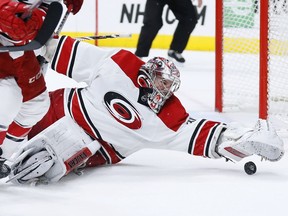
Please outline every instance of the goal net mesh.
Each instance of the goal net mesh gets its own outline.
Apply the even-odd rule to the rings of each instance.
[[[259,91],[260,69],[260,64],[266,64],[262,61],[263,55],[260,59],[260,34],[264,33],[260,31],[260,5],[262,1],[252,0],[223,0],[223,4],[222,8],[223,12],[223,43],[222,50],[223,54],[222,58],[222,97],[223,111],[232,111],[236,110],[257,112],[259,109]],[[288,2],[285,0],[269,0],[269,7],[267,16],[268,20],[268,43],[267,47],[268,55],[263,57],[268,59],[267,73],[268,97],[267,103],[268,117],[274,116],[288,123]]]

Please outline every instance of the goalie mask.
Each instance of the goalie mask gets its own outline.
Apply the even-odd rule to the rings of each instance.
[[[145,87],[150,89],[152,91],[148,95],[147,102],[150,108],[156,113],[158,113],[168,98],[175,92],[179,89],[180,85],[180,72],[176,67],[173,62],[172,62],[167,59],[160,57],[155,57],[149,60],[148,62],[141,66],[139,75],[138,76],[138,82],[141,87]]]

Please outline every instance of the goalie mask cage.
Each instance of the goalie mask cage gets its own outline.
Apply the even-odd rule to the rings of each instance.
[[[217,111],[224,112],[232,111],[259,112],[259,118],[266,119],[273,116],[287,123],[288,121],[288,4],[287,0],[216,0],[216,85],[216,90],[215,107]]]

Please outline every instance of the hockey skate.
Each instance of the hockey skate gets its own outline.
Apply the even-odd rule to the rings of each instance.
[[[219,140],[218,142],[217,151],[220,155],[230,160],[235,161],[239,161],[246,157],[253,155],[257,155],[261,157],[270,161],[277,161],[281,159],[284,154],[284,146],[283,142],[277,134],[273,127],[268,121],[259,119],[257,123],[253,129],[247,129],[230,125]]]
[[[179,63],[184,63],[185,61],[185,59],[180,52],[179,54],[178,52],[173,50],[169,50],[168,53],[168,57],[173,61],[175,61]]]

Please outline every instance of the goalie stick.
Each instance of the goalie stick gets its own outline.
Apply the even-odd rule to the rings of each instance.
[[[9,52],[24,51],[35,50],[41,48],[50,38],[53,34],[55,29],[57,26],[60,19],[62,15],[62,11],[63,9],[61,4],[57,2],[52,2],[49,6],[47,13],[42,26],[35,38],[34,40],[27,44],[22,46],[6,46],[0,47],[0,53],[3,52]]]
[[[130,37],[133,35],[129,34],[113,34],[109,35],[100,35],[90,36],[76,37],[75,39],[82,41],[85,40],[93,40],[102,39],[117,38],[121,38]]]
[[[67,20],[69,15],[72,10],[72,6],[70,5],[69,5],[67,10],[64,15],[55,33],[54,32],[54,37],[59,37],[60,32],[61,32],[63,27]]]

